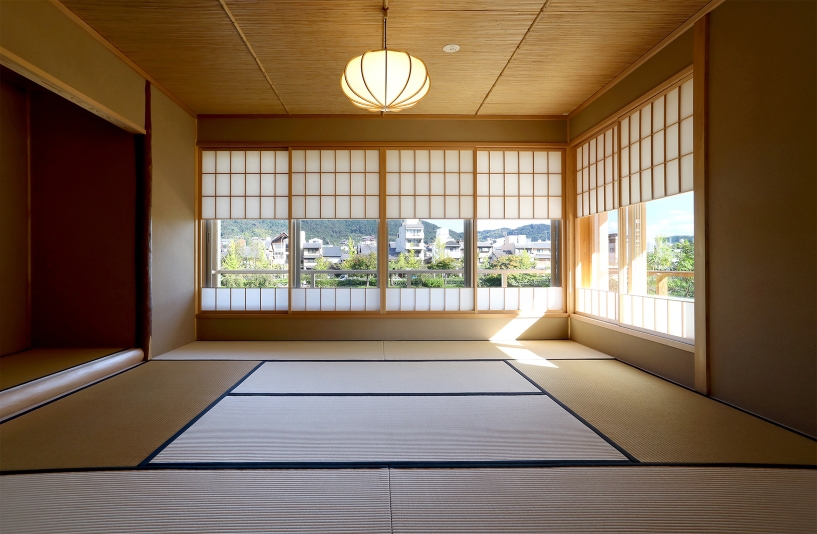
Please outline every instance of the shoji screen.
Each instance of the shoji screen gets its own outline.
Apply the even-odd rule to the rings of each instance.
[[[379,219],[380,167],[380,150],[348,150],[339,149],[335,150],[292,150],[292,219]],[[293,288],[291,306],[292,311],[378,311],[380,307],[380,290],[376,288]]]
[[[289,152],[284,150],[274,151],[247,151],[243,150],[223,151],[204,150],[202,154],[201,219],[287,219],[289,215],[288,211],[289,179]]]
[[[379,150],[292,150],[292,217],[296,219],[373,219],[379,217]]]
[[[618,183],[618,125],[613,126],[576,149],[577,216],[582,217],[619,208]]]
[[[562,201],[562,155],[560,151],[477,151],[477,219],[560,219],[562,215],[561,207]]]
[[[387,217],[392,219],[421,218],[450,219],[467,219],[473,217],[473,150],[388,150],[386,154],[387,170],[386,180],[387,186]]]
[[[558,219],[562,218],[562,152],[557,150],[518,151],[480,150],[477,154],[477,219]],[[481,311],[510,311],[517,310],[532,311],[563,310],[563,293],[561,287],[479,287],[477,293],[477,308]]]
[[[693,85],[691,78],[661,95],[624,118],[620,122],[621,148],[621,205],[626,206],[693,190]]]
[[[386,151],[387,217],[391,219],[471,219],[474,215],[474,187],[473,150],[390,150]],[[386,311],[474,311],[474,288],[393,288],[387,288]]]

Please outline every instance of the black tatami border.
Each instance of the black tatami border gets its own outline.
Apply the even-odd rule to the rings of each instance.
[[[595,433],[627,458],[630,462],[639,463],[639,460],[637,459],[622,447],[562,402],[508,361],[505,363],[552,400]]]
[[[264,362],[260,362],[255,366],[246,374],[217,398],[203,410],[169,438],[161,445],[143,460],[139,465],[141,468],[145,466],[163,450],[207,413],[257,370]]]
[[[455,393],[451,392],[423,393],[356,393],[352,392],[334,393],[261,393],[256,392],[238,393],[230,393],[226,396],[235,397],[433,397],[456,396],[543,396],[543,392],[538,391],[536,392],[459,392]]]

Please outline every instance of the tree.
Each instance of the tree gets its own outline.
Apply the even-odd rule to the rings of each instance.
[[[690,241],[684,240],[677,243],[670,243],[668,238],[663,236],[657,236],[655,240],[655,246],[652,252],[647,252],[647,269],[653,271],[694,271],[694,244]],[[667,292],[669,296],[684,298],[694,298],[694,279],[690,277],[669,277],[667,287]],[[650,294],[656,294],[657,290],[655,277],[651,275],[648,289]]]

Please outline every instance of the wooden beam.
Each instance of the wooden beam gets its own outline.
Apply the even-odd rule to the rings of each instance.
[[[682,34],[692,27],[696,22],[716,8],[726,0],[712,0],[676,29],[632,64],[624,70],[581,104],[568,114],[568,119],[572,118],[581,111],[587,107],[635,70],[659,52]]]
[[[42,86],[111,123],[131,133],[145,134],[144,128],[79,91],[6,49],[0,46],[0,64],[28,79]]]
[[[707,261],[708,201],[707,179],[708,167],[708,86],[709,64],[709,14],[702,16],[695,24],[694,31],[693,123],[693,142],[694,168],[693,173],[694,206],[695,318],[695,390],[708,396],[711,392],[708,351],[708,266]]]

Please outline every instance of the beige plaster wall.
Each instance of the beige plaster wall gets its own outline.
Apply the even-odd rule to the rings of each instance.
[[[817,200],[817,3],[809,1],[727,1],[711,14],[710,39],[708,221],[709,302],[711,391],[713,396],[817,437]]]
[[[193,118],[155,87],[151,94],[153,187],[152,226],[153,259],[152,266],[153,296],[153,320],[152,345],[153,355],[158,355],[195,340],[194,304],[195,300],[195,150],[196,122]]]

